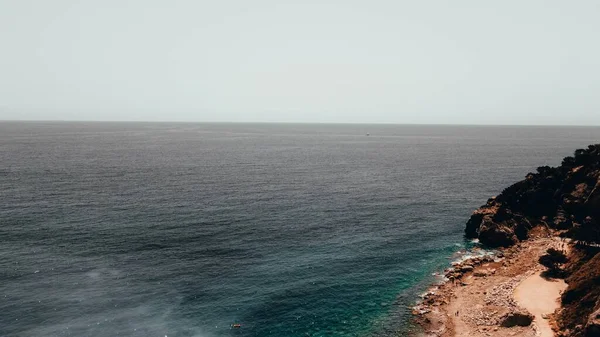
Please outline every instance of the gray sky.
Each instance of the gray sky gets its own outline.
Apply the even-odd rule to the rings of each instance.
[[[0,0],[0,119],[234,121],[514,124],[553,124],[600,125],[600,1],[504,0],[500,1],[354,0],[236,0],[117,0],[76,1],[62,0]]]

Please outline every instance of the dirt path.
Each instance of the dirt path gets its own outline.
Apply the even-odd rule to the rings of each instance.
[[[548,280],[541,277],[539,272],[525,279],[514,291],[514,297],[517,303],[522,307],[526,309],[535,316],[534,322],[541,337],[554,337],[553,332],[547,320],[542,317],[545,315],[550,314],[556,310],[559,306],[558,302],[561,292],[565,290],[567,286],[563,280]]]
[[[425,330],[425,336],[448,337],[505,337],[509,336],[520,337],[552,337],[553,333],[547,320],[542,316],[554,312],[559,305],[557,301],[565,285],[562,281],[547,281],[539,276],[544,267],[537,262],[539,258],[550,247],[560,248],[561,242],[558,238],[541,235],[502,251],[504,256],[494,261],[489,261],[469,266],[459,279],[445,283],[434,289],[433,295],[424,298],[424,303],[416,308],[417,316]],[[510,313],[521,310],[526,309],[535,316],[534,324],[527,326],[516,326],[508,328],[502,326],[503,319]],[[455,268],[465,268],[465,263],[472,263],[468,261]]]

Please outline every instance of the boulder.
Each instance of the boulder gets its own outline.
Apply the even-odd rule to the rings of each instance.
[[[559,209],[559,210],[554,218],[553,222],[554,228],[559,229],[567,229],[572,227],[573,225],[572,220],[568,217],[563,209]]]
[[[468,221],[466,225],[465,232],[465,236],[468,238],[477,238],[478,236],[478,231],[480,227],[483,218],[483,214],[480,213],[476,211],[470,218]]]
[[[585,329],[585,336],[588,337],[600,337],[600,309],[598,309],[589,316]]]
[[[510,312],[504,315],[500,319],[500,325],[503,327],[526,326],[528,326],[533,322],[534,316],[528,312],[523,310],[519,310],[521,311],[516,311]]]
[[[514,228],[506,225],[506,224],[494,222],[489,219],[484,219],[479,229],[479,236],[480,242],[488,246],[493,247],[507,247],[511,246],[515,244],[519,241],[515,233]]]
[[[466,264],[460,267],[460,269],[461,272],[468,272],[473,271],[474,267],[473,266],[469,264]]]

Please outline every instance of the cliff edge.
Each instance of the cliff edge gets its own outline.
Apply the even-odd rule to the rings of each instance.
[[[529,173],[525,179],[509,187],[475,211],[466,224],[465,234],[469,238],[478,238],[482,244],[492,247],[509,247],[528,239],[531,229],[542,226],[562,237],[571,238],[575,244],[571,252],[569,262],[565,265],[563,275],[568,286],[561,299],[561,308],[556,311],[557,336],[600,336],[600,253],[600,165],[600,143],[575,151],[574,156],[564,158],[560,166],[556,167],[543,166],[538,168],[536,173]]]

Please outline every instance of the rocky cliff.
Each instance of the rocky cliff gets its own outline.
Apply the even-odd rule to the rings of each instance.
[[[529,230],[538,224],[554,229],[566,231],[568,236],[590,238],[589,235],[594,235],[597,227],[595,219],[600,217],[600,145],[592,145],[585,149],[577,150],[574,156],[565,158],[561,166],[555,167],[542,166],[538,168],[536,173],[529,173],[525,179],[509,187],[496,197],[489,199],[487,203],[475,211],[467,223],[465,233],[468,238],[478,238],[484,244],[494,247],[507,247],[527,238]]]
[[[508,247],[528,238],[529,231],[536,226],[545,226],[561,236],[574,239],[575,244],[570,261],[565,268],[566,281],[569,285],[562,297],[562,307],[557,314],[557,323],[563,336],[600,336],[600,253],[600,223],[600,144],[575,151],[574,156],[564,158],[561,165],[557,167],[540,166],[535,173],[529,173],[525,179],[509,187],[475,211],[467,223],[465,233],[468,238],[478,238],[482,244],[492,247]]]

